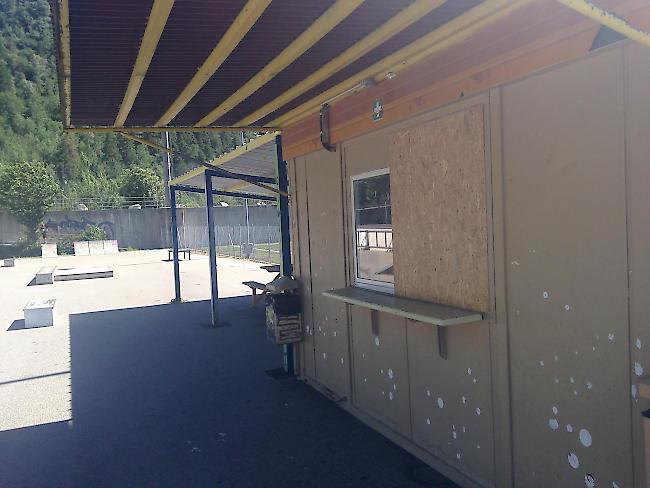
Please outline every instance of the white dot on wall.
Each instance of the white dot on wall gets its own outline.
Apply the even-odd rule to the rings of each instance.
[[[429,417],[427,417],[426,420],[427,425],[431,425],[431,421]]]
[[[637,338],[635,344],[636,348],[640,350],[642,347],[642,343],[640,338]]]
[[[569,379],[570,383],[573,383],[571,384],[575,383],[575,381],[574,377],[570,377]]]
[[[567,424],[566,428],[567,432],[571,433],[573,432],[573,428],[571,424]]]
[[[393,384],[393,390],[397,391],[395,390],[397,390],[397,385],[395,384]]]
[[[366,384],[367,382],[367,378],[364,378],[363,380]]]
[[[442,409],[444,406],[444,400],[440,397],[438,397],[437,400],[437,404],[440,409]]]
[[[382,369],[380,369],[380,374],[383,375],[384,374],[384,370]]]
[[[392,402],[393,398],[393,393],[389,391],[389,395],[387,396],[389,396],[389,400],[391,400]]]
[[[557,362],[558,362],[559,358],[559,356],[557,355],[554,356],[554,361]]]
[[[382,391],[382,396],[385,396],[385,391]]]
[[[452,433],[452,437],[453,439],[457,439],[457,434],[454,430]]]
[[[579,391],[575,390],[573,392],[575,396],[578,396],[578,392]]]
[[[362,357],[364,360],[366,356],[365,353],[362,353]]]
[[[477,444],[476,447],[478,449],[482,448],[481,447],[480,444]]]
[[[610,341],[614,341],[615,337],[616,336],[612,333],[609,333],[608,336],[608,340]]]
[[[326,359],[327,356],[325,352],[324,351],[322,355],[323,359]]]
[[[472,369],[470,368],[467,369],[467,374],[471,376],[472,372]]]
[[[634,371],[637,377],[638,376],[642,376],[644,373],[644,369],[640,363],[639,362],[635,362],[634,365]]]
[[[592,349],[595,353],[596,349],[596,346],[592,346]]]
[[[567,459],[570,465],[573,469],[577,469],[579,466],[579,461],[578,457],[575,453],[571,452],[567,455]]]
[[[337,331],[334,331],[333,334],[334,337],[337,337]]]
[[[473,378],[473,383],[477,383],[477,378]]]
[[[462,396],[461,400],[463,404],[466,404],[467,402],[467,398],[464,396]]]
[[[461,459],[461,455],[462,454],[458,453],[457,452],[456,457],[459,461]]]
[[[549,294],[548,291],[544,291],[542,294],[542,295],[544,299],[548,299],[549,298]]]
[[[426,393],[429,398],[431,395],[431,391],[429,390],[427,390]]]
[[[552,407],[552,411],[556,416],[558,413],[558,408],[555,406]]]
[[[612,483],[612,488],[620,488],[618,484],[615,482]]]
[[[590,474],[585,474],[585,486],[588,488],[594,488],[596,483],[594,477]]]
[[[392,369],[390,367],[388,370],[388,375],[390,379],[393,379],[394,377],[394,373]]]
[[[548,420],[549,426],[552,430],[557,430],[559,427],[559,423],[557,419],[553,418],[552,418]]]
[[[631,392],[633,399],[637,400],[636,399],[638,394],[638,390],[637,385],[633,384],[632,386],[631,384]]]
[[[540,360],[539,363],[541,367],[542,365],[542,368],[545,364],[543,360]]]
[[[476,411],[476,415],[480,416],[481,414],[481,410],[478,406],[475,411]]]
[[[342,356],[340,359],[340,364],[344,364],[344,359]]]
[[[593,388],[593,384],[589,381],[587,381],[585,386],[586,386],[587,389],[590,390]]]
[[[586,447],[590,447],[592,444],[592,437],[590,433],[587,429],[581,429],[579,432],[579,438],[582,445]]]
[[[555,378],[554,381],[556,384],[559,384],[560,382],[559,378]]]
[[[375,336],[374,341],[375,345],[378,346],[380,345],[380,340],[378,336]]]
[[[569,306],[571,305],[565,304],[564,306],[564,310],[567,311],[569,311],[571,307]]]
[[[462,426],[462,432],[465,433],[466,433],[466,427],[464,426]]]

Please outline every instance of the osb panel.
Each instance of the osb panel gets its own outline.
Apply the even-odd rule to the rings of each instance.
[[[395,290],[398,295],[487,312],[489,307],[485,177],[484,127],[482,106],[476,106],[433,121],[395,133],[389,139],[389,158],[394,236],[393,240],[394,252]]]

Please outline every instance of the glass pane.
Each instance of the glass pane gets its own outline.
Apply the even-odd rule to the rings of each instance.
[[[392,224],[389,173],[357,180],[353,182],[356,244],[356,277],[386,283],[393,283]]]

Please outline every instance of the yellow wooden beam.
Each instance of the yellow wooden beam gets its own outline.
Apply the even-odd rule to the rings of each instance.
[[[612,13],[605,10],[595,5],[591,2],[587,0],[556,0],[560,3],[603,25],[630,39],[646,46],[650,47],[650,34],[631,25],[625,20]]]
[[[363,70],[346,80],[338,84],[269,123],[269,125],[280,127],[289,125],[312,113],[318,112],[323,103],[348,91],[347,95],[354,93],[353,88],[365,80],[382,81],[390,74],[394,75],[435,53],[443,50],[454,44],[464,41],[483,28],[532,0],[487,0],[482,3],[380,61]]]
[[[181,111],[208,81],[246,35],[270,4],[272,0],[249,0],[246,4],[194,76],[181,93],[154,125],[159,126],[165,126]]]
[[[229,187],[224,190],[227,191],[235,191],[240,190],[248,186],[250,186],[250,183],[246,182],[240,182],[236,184]]]
[[[174,4],[174,0],[155,0],[151,10],[132,73],[117,116],[114,125],[118,126],[122,126],[126,120],[134,103],[147,71],[172,8]]]
[[[71,122],[70,118],[71,114],[71,67],[70,44],[69,15],[69,5],[68,0],[58,0],[58,17],[60,36],[60,55],[62,91],[61,99],[63,106],[64,122],[64,126],[69,126]]]
[[[143,138],[135,136],[131,134],[124,132],[116,132],[125,138],[142,144],[153,148],[163,152],[170,153],[175,152],[170,148],[161,145]]]
[[[136,133],[152,133],[168,131],[169,132],[239,132],[244,131],[263,132],[274,131],[278,129],[274,127],[255,126],[237,127],[197,127],[193,126],[165,127],[148,127],[144,126],[126,127],[102,126],[85,126],[81,127],[68,127],[64,129],[68,133],[102,133],[113,132]]]
[[[231,110],[244,100],[254,93],[313,46],[364,2],[366,0],[338,0],[309,27],[303,32],[285,49],[267,65],[221,104],[196,123],[197,126],[207,126]]]
[[[238,122],[237,125],[245,125],[256,121],[271,113],[309,90],[360,58],[446,2],[448,0],[416,0],[414,3],[393,17],[381,26],[303,80],[294,85],[278,97]]]

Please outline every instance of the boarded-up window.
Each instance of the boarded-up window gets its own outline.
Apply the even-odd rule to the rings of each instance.
[[[476,106],[415,127],[400,131],[390,136],[389,155],[394,236],[393,244],[394,254],[395,294],[486,312],[488,308],[488,284],[484,128],[482,106]]]

